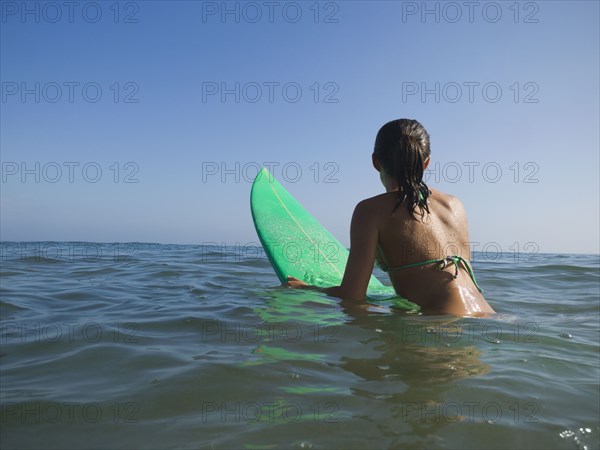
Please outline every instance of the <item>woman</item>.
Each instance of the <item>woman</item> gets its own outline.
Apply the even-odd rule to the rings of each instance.
[[[350,253],[341,286],[319,289],[292,277],[288,277],[289,287],[317,289],[350,302],[358,302],[364,299],[375,259],[389,276],[397,294],[419,305],[424,314],[483,315],[495,313],[482,295],[470,267],[470,252],[466,212],[459,199],[434,189],[430,190],[423,181],[423,174],[430,161],[429,134],[417,120],[399,119],[385,124],[378,132],[372,157],[373,165],[378,172],[386,193],[361,201],[356,207],[352,219],[350,234],[351,242]]]

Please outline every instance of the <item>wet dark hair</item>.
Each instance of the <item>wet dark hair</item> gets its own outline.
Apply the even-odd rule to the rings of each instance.
[[[395,178],[398,185],[398,202],[395,207],[394,212],[403,203],[405,203],[412,217],[416,219],[415,211],[419,208],[419,214],[423,217],[425,212],[429,213],[428,198],[431,193],[427,185],[423,182],[424,162],[430,155],[430,137],[426,130],[418,121],[410,119],[399,119],[386,123],[379,131],[375,140],[374,154],[387,174]]]

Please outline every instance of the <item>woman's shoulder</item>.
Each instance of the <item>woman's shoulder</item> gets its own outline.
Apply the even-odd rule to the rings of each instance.
[[[397,192],[386,192],[360,201],[357,205],[357,208],[364,209],[376,208],[382,205],[389,204],[389,203],[396,204],[398,196]],[[430,189],[431,193],[429,200],[452,208],[463,208],[463,204],[459,198],[453,195],[434,189]]]
[[[438,203],[440,206],[445,207],[457,212],[460,211],[464,211],[464,206],[460,199],[453,195],[440,191],[436,189],[430,189],[432,195],[429,197],[429,201]]]
[[[386,204],[391,202],[395,202],[397,198],[397,193],[390,192],[386,192],[372,197],[361,200],[356,206],[357,210],[368,210],[378,209],[382,206]]]
[[[397,204],[398,198],[397,192],[387,192],[361,200],[356,206],[354,214],[358,216],[370,216],[374,219],[376,217],[388,217],[390,211],[394,210]],[[453,195],[435,189],[431,189],[431,194],[428,200],[430,211],[443,216],[450,214],[457,218],[466,217],[466,212],[463,204],[459,198]]]

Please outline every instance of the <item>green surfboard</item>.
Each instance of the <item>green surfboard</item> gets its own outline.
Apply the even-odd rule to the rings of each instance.
[[[312,216],[264,167],[257,175],[253,183],[251,193],[251,208],[254,224],[261,243],[281,283],[286,283],[288,275],[319,287],[327,287],[341,284],[349,253],[347,249]],[[372,275],[367,290],[368,297],[387,298],[396,296],[393,287],[384,285]]]

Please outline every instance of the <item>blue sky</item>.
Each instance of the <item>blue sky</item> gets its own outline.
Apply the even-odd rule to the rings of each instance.
[[[70,7],[61,2],[25,2],[2,1],[0,75],[2,86],[0,137],[2,166],[0,236],[1,240],[31,240],[243,244],[257,241],[249,209],[250,180],[259,165],[269,163],[280,182],[347,246],[350,216],[357,201],[383,192],[378,176],[369,163],[376,131],[387,121],[402,117],[417,118],[428,130],[433,141],[429,185],[461,197],[469,213],[471,237],[477,249],[496,244],[504,251],[599,253],[599,3],[594,1],[490,2],[196,2],[192,1],[82,2]]]

